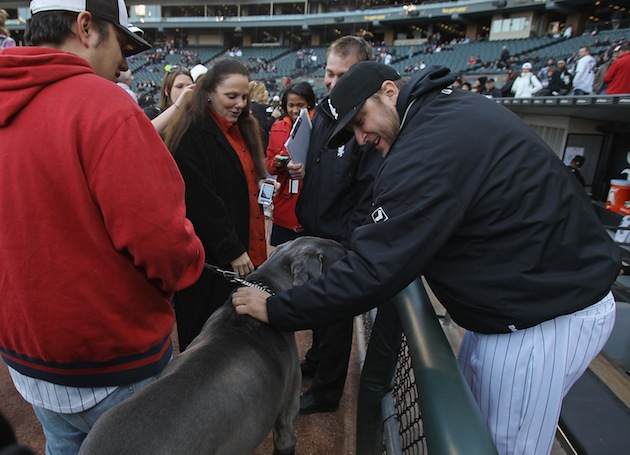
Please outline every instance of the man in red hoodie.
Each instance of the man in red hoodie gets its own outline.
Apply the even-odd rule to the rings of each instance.
[[[606,93],[610,95],[617,94],[630,94],[630,43],[626,42],[614,50],[618,52],[617,58],[613,62],[607,71],[604,77],[604,81],[607,85]]]
[[[0,51],[0,292],[0,351],[19,393],[32,405],[46,436],[46,454],[77,454],[81,443],[98,416],[158,375],[172,356],[170,336],[174,321],[170,300],[173,293],[197,281],[203,267],[204,250],[185,214],[183,181],[172,158],[141,109],[112,81],[128,67],[124,58],[149,48],[149,44],[129,31],[124,0],[36,0],[31,2],[32,17],[27,37],[34,46]]]

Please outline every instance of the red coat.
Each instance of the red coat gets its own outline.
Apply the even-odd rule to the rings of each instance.
[[[273,218],[274,224],[297,232],[302,230],[295,213],[295,209],[299,194],[302,187],[302,182],[299,183],[298,193],[294,194],[290,193],[289,183],[290,179],[286,168],[279,170],[275,167],[275,158],[277,155],[288,156],[288,153],[284,145],[288,138],[292,127],[292,120],[287,116],[274,122],[270,131],[266,157],[266,166],[269,173],[278,176],[277,180],[281,186],[273,200],[274,205]]]
[[[607,94],[630,94],[630,52],[628,52],[617,58],[611,65],[604,76],[604,80],[607,85]]]

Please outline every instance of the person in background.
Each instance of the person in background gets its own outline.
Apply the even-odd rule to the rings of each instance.
[[[267,114],[267,109],[269,101],[269,94],[264,83],[259,81],[250,81],[249,86],[250,108],[253,114],[260,126],[262,134],[262,140],[263,150],[266,150],[269,139],[269,131],[272,122]]]
[[[136,94],[131,87],[134,78],[131,71],[132,70],[128,70],[121,72],[117,80],[117,85],[127,93],[134,101],[138,102],[138,98]]]
[[[187,95],[191,92],[194,87],[192,78],[190,73],[186,68],[176,67],[169,70],[163,77],[160,93],[159,113],[156,117],[152,119],[152,123],[158,132],[158,133],[163,134],[172,119],[178,110],[181,110],[185,103]]]
[[[16,45],[15,41],[10,37],[10,31],[6,28],[5,24],[8,17],[7,11],[3,9],[0,9],[0,49],[3,49],[15,47]]]
[[[562,96],[569,94],[571,90],[572,86],[572,76],[567,67],[565,60],[559,60],[557,63],[557,70],[554,74],[554,81],[551,82],[551,86],[552,94],[555,92]]]
[[[119,0],[90,1],[55,0],[55,10],[49,10],[50,1],[36,0],[30,2],[31,17],[25,39],[33,45],[0,51],[0,209],[0,295],[5,297],[0,308],[0,352],[17,391],[31,405],[45,433],[47,455],[75,454],[99,416],[157,378],[172,356],[171,334],[174,321],[171,299],[173,293],[194,283],[202,272],[205,250],[185,214],[183,181],[170,154],[138,105],[114,83],[119,73],[128,69],[126,57],[148,50],[151,46],[129,30],[125,3]]]
[[[593,87],[595,71],[596,60],[590,53],[589,47],[585,46],[579,49],[579,60],[578,60],[573,81],[573,95],[590,95],[593,91]]]
[[[543,89],[547,88],[549,84],[549,77],[551,76],[550,69],[555,67],[556,63],[554,59],[551,58],[547,60],[547,65],[541,68],[538,73],[537,76],[542,85]]]
[[[294,167],[290,161],[285,145],[292,128],[302,109],[308,109],[312,118],[314,114],[315,96],[312,86],[307,82],[301,82],[288,87],[283,94],[281,104],[283,109],[286,114],[275,122],[271,128],[266,156],[266,166],[269,173],[273,175],[277,175],[280,188],[273,200],[273,223],[270,241],[271,246],[277,246],[298,237],[302,229],[296,215],[295,210],[302,182],[291,179]]]
[[[512,69],[508,69],[507,72],[507,77],[502,87],[501,88],[502,97],[506,98],[507,97],[512,97],[513,95],[511,90],[513,84],[517,77],[517,75]]]
[[[582,187],[586,186],[585,180],[580,171],[584,164],[585,160],[584,156],[576,155],[571,161],[569,165],[567,166],[569,170],[576,178]]]
[[[630,94],[630,42],[626,42],[616,48],[617,56],[609,68],[604,77],[604,80],[607,85],[607,94]]]
[[[511,88],[511,92],[514,93],[514,98],[527,98],[531,97],[542,89],[542,85],[536,76],[531,72],[532,68],[532,64],[528,62],[523,64],[521,74],[518,78],[516,78]]]
[[[227,58],[216,61],[205,75],[198,79],[189,101],[176,115],[167,129],[165,140],[174,157],[185,182],[186,211],[203,243],[208,263],[224,269],[230,269],[243,277],[263,263],[267,256],[263,211],[257,201],[260,180],[266,177],[264,161],[258,122],[251,114],[249,103],[249,71],[239,60]],[[225,302],[233,288],[232,284],[206,270],[192,287],[176,294],[174,300],[180,348],[182,352],[198,334],[208,317]]]
[[[491,98],[501,98],[502,96],[502,91],[495,87],[495,80],[492,78],[488,78],[485,83],[484,89],[481,93],[481,94]]]
[[[463,82],[461,86],[461,89],[465,91],[471,91],[471,84],[468,82]]]
[[[381,156],[370,152],[370,147],[358,147],[354,139],[333,149],[328,148],[327,137],[334,128],[336,113],[330,109],[328,99],[324,98],[316,108],[307,156],[306,173],[296,208],[298,219],[304,230],[304,234],[335,240],[347,245],[350,233],[354,227],[364,222],[370,211],[369,191],[382,160]],[[306,414],[321,412],[331,412],[337,409],[344,389],[352,343],[353,318],[341,318],[333,323],[313,329],[313,344],[302,364],[303,377],[313,377],[310,388],[302,394],[299,413]],[[372,58],[372,48],[364,39],[354,36],[344,36],[332,43],[327,52],[324,82],[327,89],[331,90],[342,76],[356,63]]]

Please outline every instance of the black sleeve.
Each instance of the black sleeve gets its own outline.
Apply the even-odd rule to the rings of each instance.
[[[267,301],[269,320],[272,325],[285,330],[297,330],[319,326],[364,312],[389,299],[422,273],[425,266],[448,239],[461,222],[464,212],[460,205],[460,196],[462,175],[449,149],[450,144],[445,141],[437,146],[430,147],[431,141],[423,143],[407,134],[406,147],[400,139],[395,149],[385,161],[374,187],[375,196],[371,222],[354,230],[349,253],[332,266],[325,275],[318,279],[271,297]]]
[[[218,265],[226,265],[246,251],[239,239],[231,216],[222,198],[218,195],[212,178],[208,171],[208,164],[202,157],[207,144],[200,144],[199,138],[186,134],[182,140],[174,156],[185,183],[185,197],[187,216],[192,222],[196,232],[202,242],[209,259],[214,259]]]
[[[371,147],[359,146],[355,144],[358,161],[351,187],[353,194],[350,200],[356,202],[355,208],[351,213],[348,220],[348,239],[353,229],[366,223],[371,207],[373,183],[383,161],[382,155]]]

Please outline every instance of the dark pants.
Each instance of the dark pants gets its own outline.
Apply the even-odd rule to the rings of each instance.
[[[224,304],[234,288],[234,285],[225,280],[221,277],[214,275],[208,271],[204,271],[201,277],[194,285],[175,294],[174,300],[180,352],[183,352],[194,338],[200,333],[203,326],[211,314]]]
[[[356,453],[363,455],[381,454],[383,445],[383,420],[381,404],[383,397],[392,390],[397,359],[401,344],[402,336],[402,331],[396,307],[393,302],[388,302],[378,308],[377,316],[372,330],[367,352],[361,375],[357,414]]]
[[[313,330],[313,345],[306,355],[306,361],[316,366],[316,371],[309,391],[317,402],[329,404],[337,404],[342,396],[346,378],[352,345],[353,319],[347,319],[325,327],[321,327]]]

